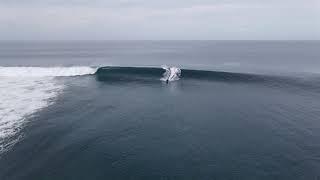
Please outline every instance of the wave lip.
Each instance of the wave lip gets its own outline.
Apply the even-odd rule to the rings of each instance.
[[[76,67],[0,67],[0,77],[51,77],[56,77],[73,76],[88,75],[95,74],[97,70],[96,68],[83,66],[78,66]]]

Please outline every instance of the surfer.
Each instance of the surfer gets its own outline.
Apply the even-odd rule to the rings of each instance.
[[[171,68],[168,68],[169,72],[168,77],[166,80],[166,84],[170,83],[169,82],[169,81],[171,74]]]
[[[162,67],[165,71],[164,75],[163,73],[163,78],[160,79],[167,84],[169,84],[169,82],[179,80],[179,79],[181,75],[181,70],[179,68],[173,67],[169,67],[166,66]]]

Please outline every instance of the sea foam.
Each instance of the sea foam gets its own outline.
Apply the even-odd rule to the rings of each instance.
[[[97,70],[97,68],[89,67],[84,67],[78,66],[80,67],[0,67],[0,77],[49,77],[68,76],[72,76],[87,75],[94,74]]]
[[[96,72],[96,68],[86,67],[47,67],[49,68],[41,67],[0,67],[0,154],[5,151],[6,151],[16,143],[21,135],[19,133],[27,122],[26,120],[36,112],[46,107],[52,103],[59,93],[63,90],[64,86],[62,83],[57,81],[54,77],[63,76],[73,76],[93,74]]]
[[[0,153],[6,150],[11,146],[12,146],[18,137],[18,133],[26,122],[26,118],[42,108],[47,107],[62,89],[64,85],[60,85],[52,78],[40,78],[6,77],[0,77]]]

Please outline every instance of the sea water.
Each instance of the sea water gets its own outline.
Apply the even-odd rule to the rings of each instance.
[[[52,42],[43,41],[39,42],[0,42],[0,179],[131,179],[320,179],[320,74],[320,43],[316,41],[110,41]]]

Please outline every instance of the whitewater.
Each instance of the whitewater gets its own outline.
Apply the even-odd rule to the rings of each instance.
[[[93,74],[96,72],[96,68],[88,67],[0,67],[0,153],[6,151],[16,143],[23,135],[19,134],[20,131],[27,122],[27,119],[35,113],[48,106],[53,103],[56,97],[62,92],[65,87],[63,83],[59,82],[55,77],[61,77],[85,75]]]

